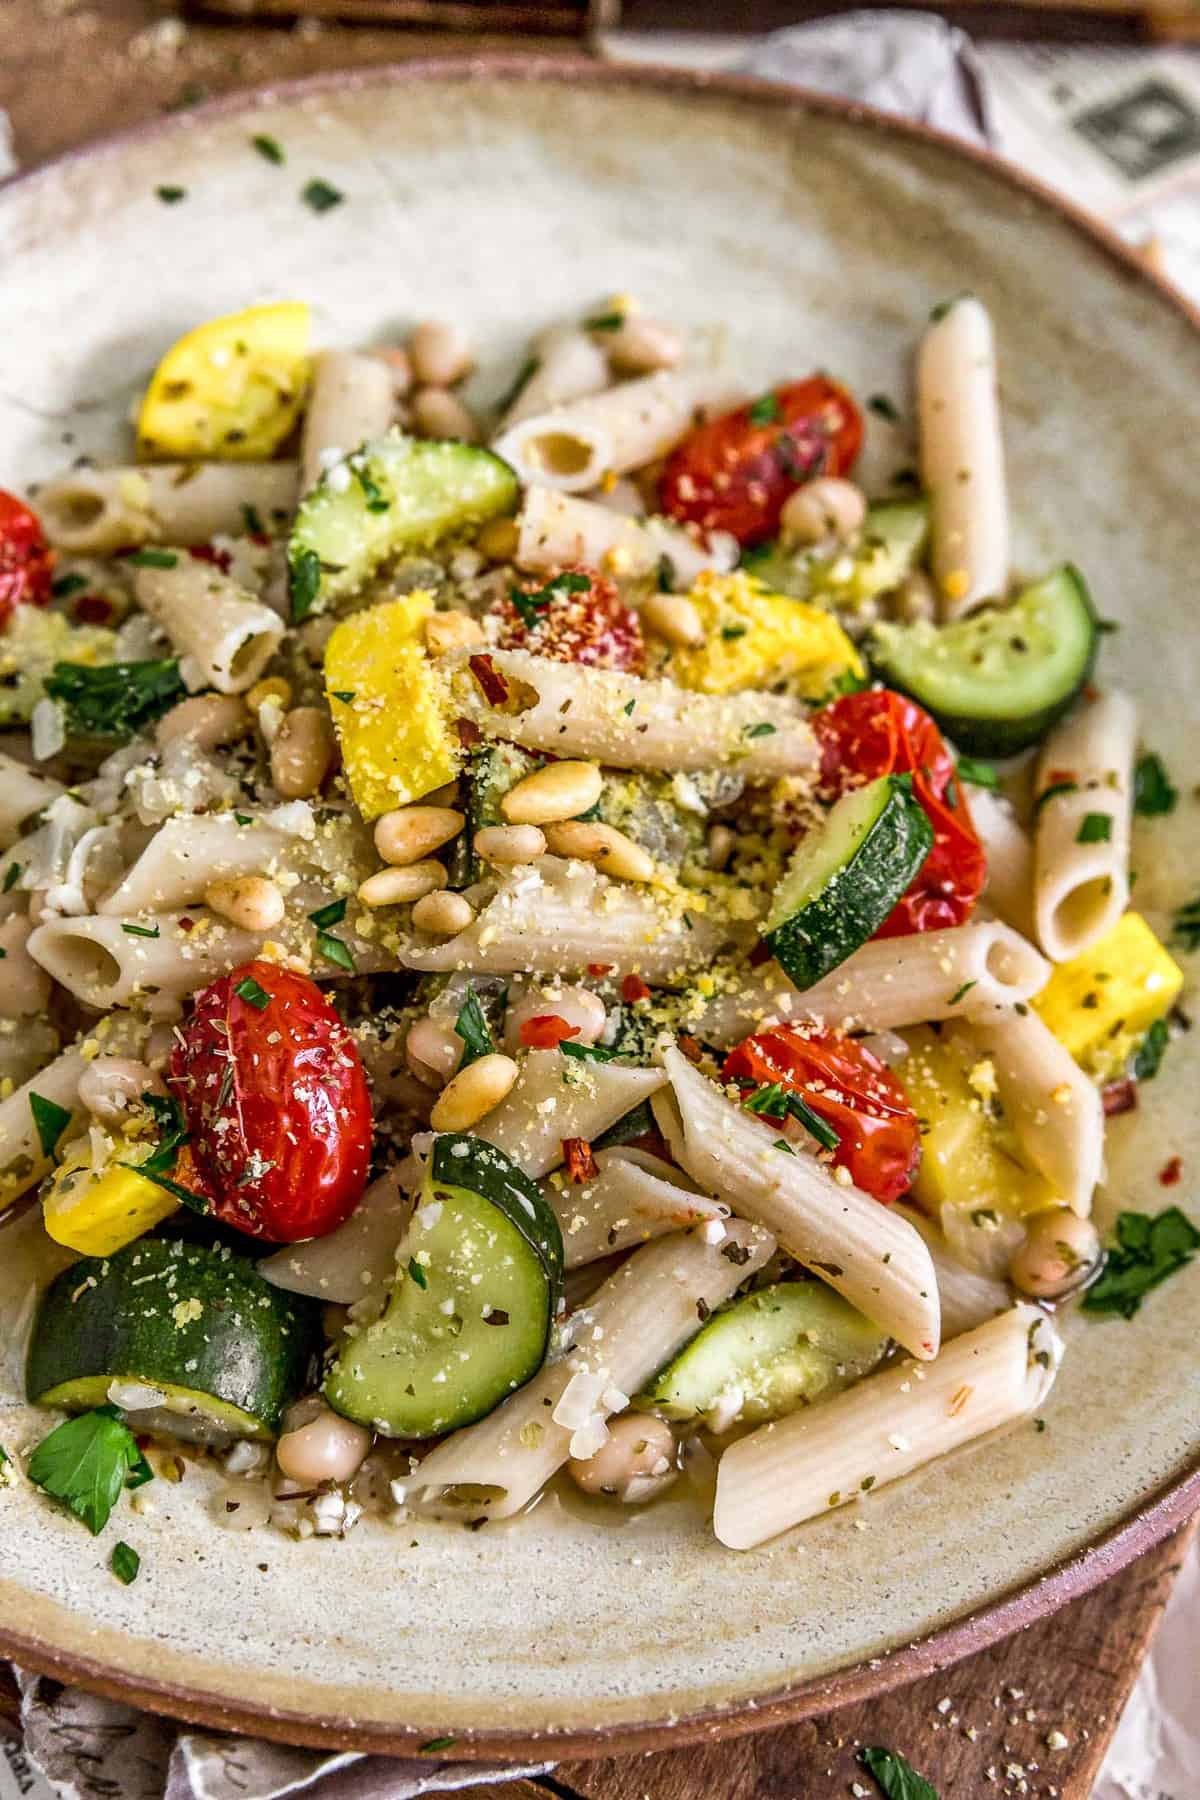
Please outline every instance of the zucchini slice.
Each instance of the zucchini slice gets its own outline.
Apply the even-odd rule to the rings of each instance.
[[[144,1407],[156,1416],[144,1423],[192,1438],[274,1438],[286,1407],[311,1384],[322,1341],[320,1305],[267,1284],[248,1260],[217,1248],[147,1237],[106,1258],[77,1261],[57,1277],[43,1297],[35,1321],[26,1367],[27,1395],[33,1404],[83,1412],[108,1401],[110,1385],[146,1390]]]
[[[519,483],[512,469],[491,451],[451,441],[417,441],[395,432],[355,451],[326,475],[301,501],[288,544],[289,581],[294,622],[344,596],[354,594],[386,562],[402,554],[429,549],[443,539],[516,510]]]
[[[1099,640],[1099,623],[1085,582],[1074,566],[1064,564],[1005,606],[988,606],[948,626],[882,624],[876,627],[867,649],[874,669],[887,684],[905,692],[926,708],[961,750],[973,755],[1006,757],[1034,745],[1067,712],[1092,673]]]
[[[722,1431],[739,1422],[762,1422],[837,1392],[869,1371],[880,1361],[890,1340],[840,1296],[821,1283],[802,1281],[776,1284],[751,1292],[718,1311],[636,1399],[640,1407],[654,1409],[677,1421],[708,1415]]]
[[[381,1315],[370,1324],[349,1326],[325,1386],[325,1397],[338,1412],[387,1435],[423,1439],[456,1429],[484,1416],[537,1372],[544,1360],[562,1279],[563,1249],[558,1221],[537,1187],[503,1152],[468,1134],[444,1134],[436,1137],[418,1206],[397,1255],[397,1275]]]
[[[904,777],[889,774],[841,796],[820,825],[799,844],[775,892],[762,935],[785,973],[801,990],[812,986],[844,961],[882,925],[923,864],[933,845],[933,827]]]
[[[884,501],[869,508],[860,536],[850,545],[831,556],[824,551],[788,550],[778,543],[746,553],[742,566],[776,592],[835,606],[855,607],[897,587],[921,561],[928,545],[930,525],[929,503],[924,497],[911,500]]]

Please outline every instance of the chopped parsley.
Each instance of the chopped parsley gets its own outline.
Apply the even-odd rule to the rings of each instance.
[[[1156,1216],[1135,1212],[1121,1212],[1116,1223],[1116,1245],[1109,1250],[1102,1274],[1083,1296],[1082,1309],[1093,1314],[1116,1315],[1128,1320],[1136,1314],[1145,1295],[1191,1261],[1200,1244],[1200,1232],[1178,1207],[1169,1207]]]
[[[265,527],[256,507],[249,503],[243,502],[240,509],[247,534],[254,536],[262,536],[266,535]]]
[[[234,989],[235,995],[260,1012],[265,1011],[271,1002],[271,996],[252,976],[246,976],[237,983]]]
[[[758,1090],[743,1102],[745,1109],[761,1117],[780,1120],[789,1116],[797,1120],[824,1149],[833,1151],[840,1147],[841,1141],[840,1135],[830,1123],[822,1117],[798,1094],[785,1090],[781,1082],[774,1082]]]
[[[1178,791],[1173,784],[1160,757],[1155,752],[1148,752],[1139,758],[1135,768],[1133,808],[1136,814],[1147,817],[1168,814],[1175,809],[1178,799]]]
[[[47,695],[63,704],[67,736],[79,738],[94,737],[127,743],[187,695],[177,659],[111,663],[94,667],[65,662],[56,663],[44,683]]]
[[[161,933],[159,925],[151,928],[123,922],[122,930],[125,934],[136,937],[150,939],[156,939],[160,937]]]
[[[626,321],[626,316],[621,310],[613,310],[606,313],[596,315],[585,320],[585,329],[594,332],[614,332],[621,329]]]
[[[773,1141],[773,1147],[781,1151],[794,1156],[796,1152],[793,1146],[784,1138],[779,1138]]]
[[[676,580],[676,567],[670,556],[663,554],[658,559],[656,567],[656,584],[659,592],[670,593],[674,591]]]
[[[1176,911],[1173,921],[1172,941],[1187,951],[1194,951],[1200,947],[1200,898],[1188,902]]]
[[[531,629],[539,623],[540,617],[556,600],[563,599],[569,595],[588,592],[592,586],[590,577],[579,573],[565,572],[554,577],[541,588],[529,591],[513,586],[510,590],[510,600],[525,625]]]
[[[113,1548],[110,1559],[110,1566],[113,1573],[124,1585],[130,1585],[138,1576],[141,1560],[139,1554],[124,1541],[118,1541]]]
[[[858,1756],[861,1766],[872,1776],[886,1800],[938,1800],[937,1791],[926,1779],[916,1772],[902,1755],[882,1747],[872,1746],[861,1749]]]
[[[410,1277],[420,1289],[426,1290],[428,1286],[427,1278],[424,1269],[414,1256],[409,1258],[407,1266],[407,1271]]]
[[[7,894],[16,886],[20,879],[23,871],[22,865],[11,861],[6,868],[2,886],[2,892]]]
[[[267,161],[277,166],[285,163],[286,157],[283,148],[275,138],[265,134],[256,134],[250,139],[255,150]]]
[[[125,559],[128,566],[164,569],[171,569],[177,566],[178,558],[175,552],[148,547],[142,547],[130,553]]]
[[[434,1738],[418,1747],[421,1753],[428,1753],[437,1752],[449,1748],[458,1742],[457,1736],[450,1735]]]
[[[1104,813],[1089,812],[1083,818],[1076,834],[1076,842],[1082,844],[1106,842],[1111,841],[1112,829],[1112,820],[1111,815]]]
[[[51,591],[54,598],[67,598],[85,589],[88,584],[86,578],[77,573],[69,573],[55,579],[52,583]]]
[[[315,213],[322,214],[336,207],[344,201],[345,195],[331,184],[320,178],[314,178],[305,185],[300,196],[303,202]]]
[[[317,932],[316,947],[321,956],[329,962],[350,972],[356,972],[356,964],[350,947],[340,938],[326,931],[322,930]]]
[[[981,787],[996,789],[999,783],[998,773],[994,765],[964,756],[959,756],[957,764],[957,772],[961,779]]]
[[[898,408],[888,395],[880,393],[870,395],[867,399],[866,406],[869,411],[891,423],[898,424],[901,419],[901,414]]]
[[[560,1052],[573,1059],[598,1062],[612,1061],[616,1053],[612,1050],[599,1045],[578,1043],[564,1038],[556,1045]]]
[[[497,402],[497,409],[503,415],[512,407],[541,365],[539,358],[535,356],[528,359],[520,369],[509,388]]]
[[[636,698],[631,698],[624,706],[622,710],[625,716],[632,716],[636,706]]]
[[[763,721],[744,727],[744,735],[750,739],[756,739],[775,734],[777,729],[775,725],[768,722]]]
[[[147,1092],[142,1095],[142,1102],[160,1128],[159,1142],[150,1156],[139,1162],[123,1161],[118,1165],[130,1169],[170,1194],[190,1210],[204,1216],[212,1209],[209,1199],[175,1181],[169,1172],[175,1167],[179,1151],[188,1141],[189,1136],[182,1107],[176,1099]]]
[[[303,549],[294,555],[289,561],[289,590],[292,623],[298,624],[308,617],[314,608],[320,592],[322,573],[320,559],[316,551],[309,549]]]
[[[361,465],[352,464],[353,471],[365,497],[367,512],[377,514],[391,510],[391,502],[365,464]]]
[[[162,202],[169,205],[175,204],[185,199],[187,194],[187,189],[181,186],[173,185],[159,185],[154,190],[157,198]]]
[[[134,1437],[115,1407],[107,1405],[67,1420],[50,1432],[35,1449],[27,1470],[31,1481],[74,1513],[95,1536],[104,1528],[129,1476],[141,1459]]]
[[[331,698],[335,699],[344,704],[351,704],[356,698],[356,691],[336,690],[331,692]]]
[[[976,979],[971,979],[962,984],[949,999],[948,1005],[953,1006],[959,1003],[965,996],[977,983]]]
[[[763,426],[779,420],[781,413],[780,403],[775,393],[769,392],[752,403],[748,409],[748,419],[753,426]]]
[[[1032,811],[1032,817],[1036,819],[1042,809],[1049,801],[1057,796],[1077,791],[1078,783],[1071,780],[1062,780],[1050,784],[1037,795],[1034,801]]]
[[[720,634],[723,641],[735,641],[747,635],[750,628],[745,624],[731,624],[723,627]]]
[[[464,1051],[459,1069],[465,1068],[483,1056],[495,1053],[496,1047],[489,1024],[478,995],[473,986],[469,986],[466,995],[455,1022],[454,1030],[464,1044]]]
[[[71,1111],[32,1091],[29,1096],[29,1105],[42,1153],[47,1158],[53,1157],[63,1133],[71,1122],[72,1116]]]
[[[342,896],[311,912],[308,916],[311,922],[321,930],[341,923],[345,918],[348,902],[346,897]]]
[[[1133,1059],[1132,1072],[1134,1079],[1139,1082],[1150,1080],[1157,1074],[1169,1042],[1169,1028],[1164,1018],[1153,1022],[1142,1039]]]

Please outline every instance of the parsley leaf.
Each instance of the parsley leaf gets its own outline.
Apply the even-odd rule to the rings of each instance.
[[[798,1121],[823,1148],[831,1152],[841,1147],[840,1135],[835,1128],[798,1095],[788,1094],[786,1102],[787,1112]]]
[[[750,739],[756,739],[775,734],[777,729],[775,725],[764,721],[744,727],[744,735]]]
[[[510,588],[510,599],[525,625],[531,629],[539,623],[540,615],[546,611],[555,600],[564,599],[570,594],[587,592],[592,586],[590,577],[578,573],[564,572],[554,577],[541,588],[528,591],[515,586]]]
[[[185,187],[174,185],[160,185],[155,188],[156,197],[165,204],[175,204],[185,199],[187,192]]]
[[[437,1752],[449,1748],[458,1742],[457,1737],[452,1735],[434,1738],[417,1747],[421,1753]]]
[[[887,395],[880,393],[869,395],[866,402],[868,410],[891,423],[900,423],[901,415],[899,408]]]
[[[265,134],[256,134],[251,138],[251,142],[256,151],[267,161],[275,165],[282,165],[286,160],[285,152],[279,142],[274,138]]]
[[[512,407],[541,365],[540,358],[535,356],[529,358],[521,367],[510,386],[496,403],[498,412],[503,415]]]
[[[998,773],[993,765],[964,756],[958,756],[957,771],[961,779],[986,788],[997,789],[999,780]]]
[[[140,1569],[140,1555],[124,1541],[118,1541],[114,1547],[110,1559],[110,1566],[114,1575],[125,1585],[129,1585],[136,1579]]]
[[[786,1099],[781,1082],[775,1082],[759,1089],[743,1102],[744,1109],[758,1116],[783,1120],[787,1113]]]
[[[1157,1074],[1169,1042],[1169,1030],[1166,1020],[1159,1019],[1153,1022],[1143,1037],[1133,1058],[1132,1071],[1134,1079],[1141,1082],[1151,1079]]]
[[[252,976],[246,976],[237,983],[234,989],[234,994],[259,1012],[265,1011],[271,1001],[271,996]]]
[[[1139,1309],[1144,1296],[1191,1260],[1200,1245],[1200,1233],[1178,1207],[1170,1207],[1156,1216],[1134,1212],[1121,1212],[1116,1222],[1116,1246],[1109,1250],[1103,1272],[1082,1298],[1083,1311],[1131,1319]]]
[[[626,321],[625,313],[617,309],[605,313],[596,315],[584,320],[584,328],[589,331],[596,332],[614,332],[622,328]]]
[[[112,663],[94,667],[65,662],[56,663],[44,684],[47,695],[61,702],[65,710],[65,723],[68,736],[105,738],[118,742],[128,742],[177,703],[187,693],[175,659]]]
[[[455,1021],[454,1032],[460,1037],[465,1047],[460,1066],[460,1070],[479,1058],[495,1052],[496,1047],[488,1021],[478,996],[473,986],[469,986],[466,996]]]
[[[352,462],[351,466],[365,497],[367,511],[371,513],[381,513],[390,510],[392,504],[369,469],[365,464],[360,465]]]
[[[306,184],[301,191],[301,200],[315,213],[322,214],[342,203],[346,196],[331,184],[320,178],[315,178]]]
[[[417,1261],[415,1257],[410,1257],[407,1266],[407,1272],[416,1285],[424,1291],[428,1286],[427,1278],[424,1269]]]
[[[565,1039],[560,1041],[557,1047],[560,1052],[574,1059],[599,1062],[607,1062],[613,1060],[615,1052],[600,1045],[580,1043]]]
[[[340,938],[326,931],[322,930],[317,932],[316,947],[319,953],[329,962],[350,972],[356,972],[356,964],[350,947]]]
[[[963,999],[968,992],[977,984],[976,980],[972,979],[963,983],[954,993],[948,1001],[948,1005],[953,1006]]]
[[[675,565],[671,557],[664,553],[659,557],[656,567],[656,584],[659,592],[670,593],[674,591],[677,575]]]
[[[781,407],[777,396],[772,392],[768,392],[752,403],[748,410],[748,419],[753,426],[762,426],[776,421],[781,415]]]
[[[883,1747],[873,1746],[860,1750],[858,1759],[863,1768],[874,1778],[886,1800],[939,1800],[935,1788],[911,1767],[904,1757]]]
[[[1076,835],[1076,843],[1087,844],[1110,841],[1112,832],[1112,817],[1106,813],[1089,812],[1084,816]]]
[[[348,902],[346,897],[342,896],[311,912],[308,916],[312,923],[322,930],[341,923],[345,917]]]
[[[256,507],[249,503],[243,502],[240,509],[246,532],[252,536],[265,536],[266,532],[262,519]]]
[[[88,584],[85,577],[77,573],[67,573],[55,579],[52,583],[51,591],[54,598],[67,598],[86,589]]]
[[[320,593],[322,570],[317,551],[307,548],[295,553],[289,560],[289,590],[292,624],[299,624],[313,611]]]
[[[159,1127],[162,1134],[158,1145],[149,1158],[139,1164],[125,1165],[134,1167],[144,1174],[166,1174],[174,1167],[178,1150],[189,1138],[182,1106],[176,1099],[148,1092],[142,1095],[142,1102]]]
[[[1200,947],[1200,898],[1188,902],[1176,911],[1173,921],[1172,941],[1187,951],[1194,951]]]
[[[47,1157],[53,1157],[63,1133],[71,1121],[72,1113],[55,1102],[31,1091],[29,1098],[30,1109],[43,1155]]]
[[[1071,780],[1062,780],[1050,784],[1037,795],[1034,801],[1032,809],[1032,818],[1036,819],[1043,807],[1052,799],[1057,796],[1077,791],[1078,783]]]
[[[54,1429],[36,1448],[28,1466],[29,1479],[76,1514],[95,1536],[103,1529],[124,1487],[127,1474],[140,1459],[135,1439],[115,1407],[105,1406],[70,1419]]]
[[[1149,752],[1140,757],[1135,767],[1133,808],[1136,814],[1147,817],[1168,814],[1175,809],[1178,799],[1178,791],[1173,784],[1161,759],[1155,752]]]
[[[121,927],[123,932],[128,935],[141,938],[156,939],[161,936],[160,927],[156,926],[151,928],[123,922]]]
[[[11,861],[6,868],[2,886],[2,892],[7,894],[16,886],[20,879],[23,871],[22,865]]]
[[[178,557],[175,552],[151,547],[142,547],[130,553],[125,559],[128,566],[164,569],[172,569],[177,566]]]

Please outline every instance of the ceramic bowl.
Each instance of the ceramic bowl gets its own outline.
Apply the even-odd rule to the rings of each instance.
[[[268,298],[307,297],[324,343],[385,341],[425,314],[451,315],[478,335],[491,395],[514,374],[531,330],[623,289],[686,327],[717,328],[749,389],[821,366],[906,408],[914,338],[935,302],[968,286],[987,300],[998,328],[1019,567],[1076,560],[1120,633],[1107,639],[1104,665],[1143,700],[1145,738],[1166,757],[1185,796],[1175,819],[1139,831],[1137,903],[1161,926],[1200,870],[1192,762],[1200,676],[1194,525],[1200,509],[1200,336],[1184,307],[1111,241],[990,159],[862,110],[740,82],[523,60],[376,69],[226,101],[88,149],[0,190],[0,484],[23,487],[79,454],[128,454],[127,406],[165,346],[198,320]],[[393,1750],[454,1733],[457,1755],[580,1754],[658,1742],[664,1730],[743,1729],[876,1691],[984,1643],[1096,1581],[1200,1503],[1200,1263],[1155,1295],[1136,1323],[1071,1321],[1067,1362],[1038,1431],[1031,1422],[746,1556],[723,1550],[696,1518],[668,1505],[608,1527],[549,1503],[515,1526],[472,1532],[365,1522],[345,1541],[298,1541],[233,1529],[206,1477],[154,1485],[154,1513],[122,1522],[142,1556],[141,1579],[124,1589],[106,1569],[106,1550],[22,1484],[0,1496],[0,1645],[25,1662],[181,1715],[300,1741]],[[1103,1210],[1164,1204],[1156,1172],[1170,1154],[1183,1157],[1185,1206],[1200,1153],[1195,1039],[1174,1047],[1134,1118],[1116,1121]],[[34,1218],[0,1235],[0,1439],[16,1448],[39,1428],[20,1408],[19,1365]],[[912,456],[903,434],[873,417],[872,466],[884,475]],[[314,176],[344,191],[345,204],[318,216],[299,197]],[[280,140],[287,164],[270,166],[250,146],[255,131]],[[164,183],[187,189],[176,206],[155,198]]]

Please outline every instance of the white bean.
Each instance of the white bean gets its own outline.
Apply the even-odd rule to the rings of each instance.
[[[430,1124],[435,1131],[467,1131],[492,1111],[507,1095],[517,1078],[518,1066],[511,1057],[498,1053],[490,1053],[479,1058],[458,1072],[443,1090],[431,1109]]]
[[[663,1491],[677,1476],[675,1437],[668,1423],[656,1415],[627,1412],[609,1422],[609,1438],[594,1455],[584,1460],[572,1458],[567,1463],[568,1472],[581,1491],[631,1504],[647,1501]]]
[[[589,810],[600,800],[603,784],[599,765],[591,762],[565,760],[548,764],[515,783],[501,798],[501,810],[509,823],[539,825],[572,819]]]
[[[1034,1298],[1049,1300],[1061,1298],[1083,1283],[1098,1262],[1101,1252],[1099,1234],[1090,1219],[1080,1217],[1067,1208],[1054,1208],[1035,1215],[1029,1224],[1024,1242],[1014,1251],[1009,1263],[1009,1275],[1015,1287]]]
[[[520,1026],[533,1019],[552,1015],[562,1019],[567,1025],[576,1027],[576,1034],[570,1041],[578,1044],[591,1045],[596,1043],[605,1028],[607,1016],[603,1001],[592,990],[572,985],[547,989],[540,987],[533,989],[507,1009],[505,1020],[505,1048],[514,1053],[521,1045]]]
[[[159,750],[182,738],[191,739],[201,750],[210,750],[236,741],[248,735],[252,727],[252,717],[240,695],[201,694],[190,697],[178,703],[159,719],[155,728],[155,740]]]
[[[425,804],[400,808],[383,814],[376,822],[374,830],[375,846],[383,860],[392,866],[407,866],[421,861],[460,833],[465,823],[465,814],[452,808]]]
[[[780,515],[780,533],[786,543],[818,543],[830,538],[845,542],[861,529],[866,516],[866,501],[862,491],[853,483],[839,477],[819,477],[807,482],[787,499]]]
[[[417,1077],[428,1085],[441,1086],[452,1076],[463,1054],[465,1044],[450,1025],[425,1017],[412,1025],[406,1037],[405,1054],[409,1067]]]
[[[335,763],[337,751],[332,725],[327,715],[317,707],[303,706],[286,713],[271,745],[270,760],[272,782],[279,793],[286,798],[309,798],[319,792]]]
[[[412,397],[411,409],[414,426],[423,436],[434,439],[474,443],[479,441],[481,433],[478,421],[458,397],[446,388],[430,386],[419,389]]]
[[[284,1433],[276,1443],[276,1458],[281,1472],[291,1480],[310,1488],[325,1481],[346,1482],[354,1476],[370,1451],[372,1440],[370,1431],[322,1406],[314,1419]]]
[[[474,359],[470,343],[463,331],[451,322],[437,320],[426,320],[417,325],[409,338],[408,351],[412,371],[418,383],[447,388],[465,377],[471,370]]]
[[[136,1059],[113,1056],[98,1056],[88,1064],[79,1080],[78,1095],[81,1104],[102,1124],[119,1125],[128,1120],[130,1112],[147,1092],[162,1095],[165,1091],[161,1081],[144,1062]]]
[[[646,374],[675,367],[683,355],[683,341],[681,333],[664,322],[634,314],[626,316],[621,326],[614,331],[595,333],[595,341],[605,350],[609,363],[616,373],[626,375]]]
[[[547,840],[541,829],[533,825],[486,826],[474,834],[473,844],[475,851],[487,861],[501,865],[515,865],[531,862],[546,852]]]

